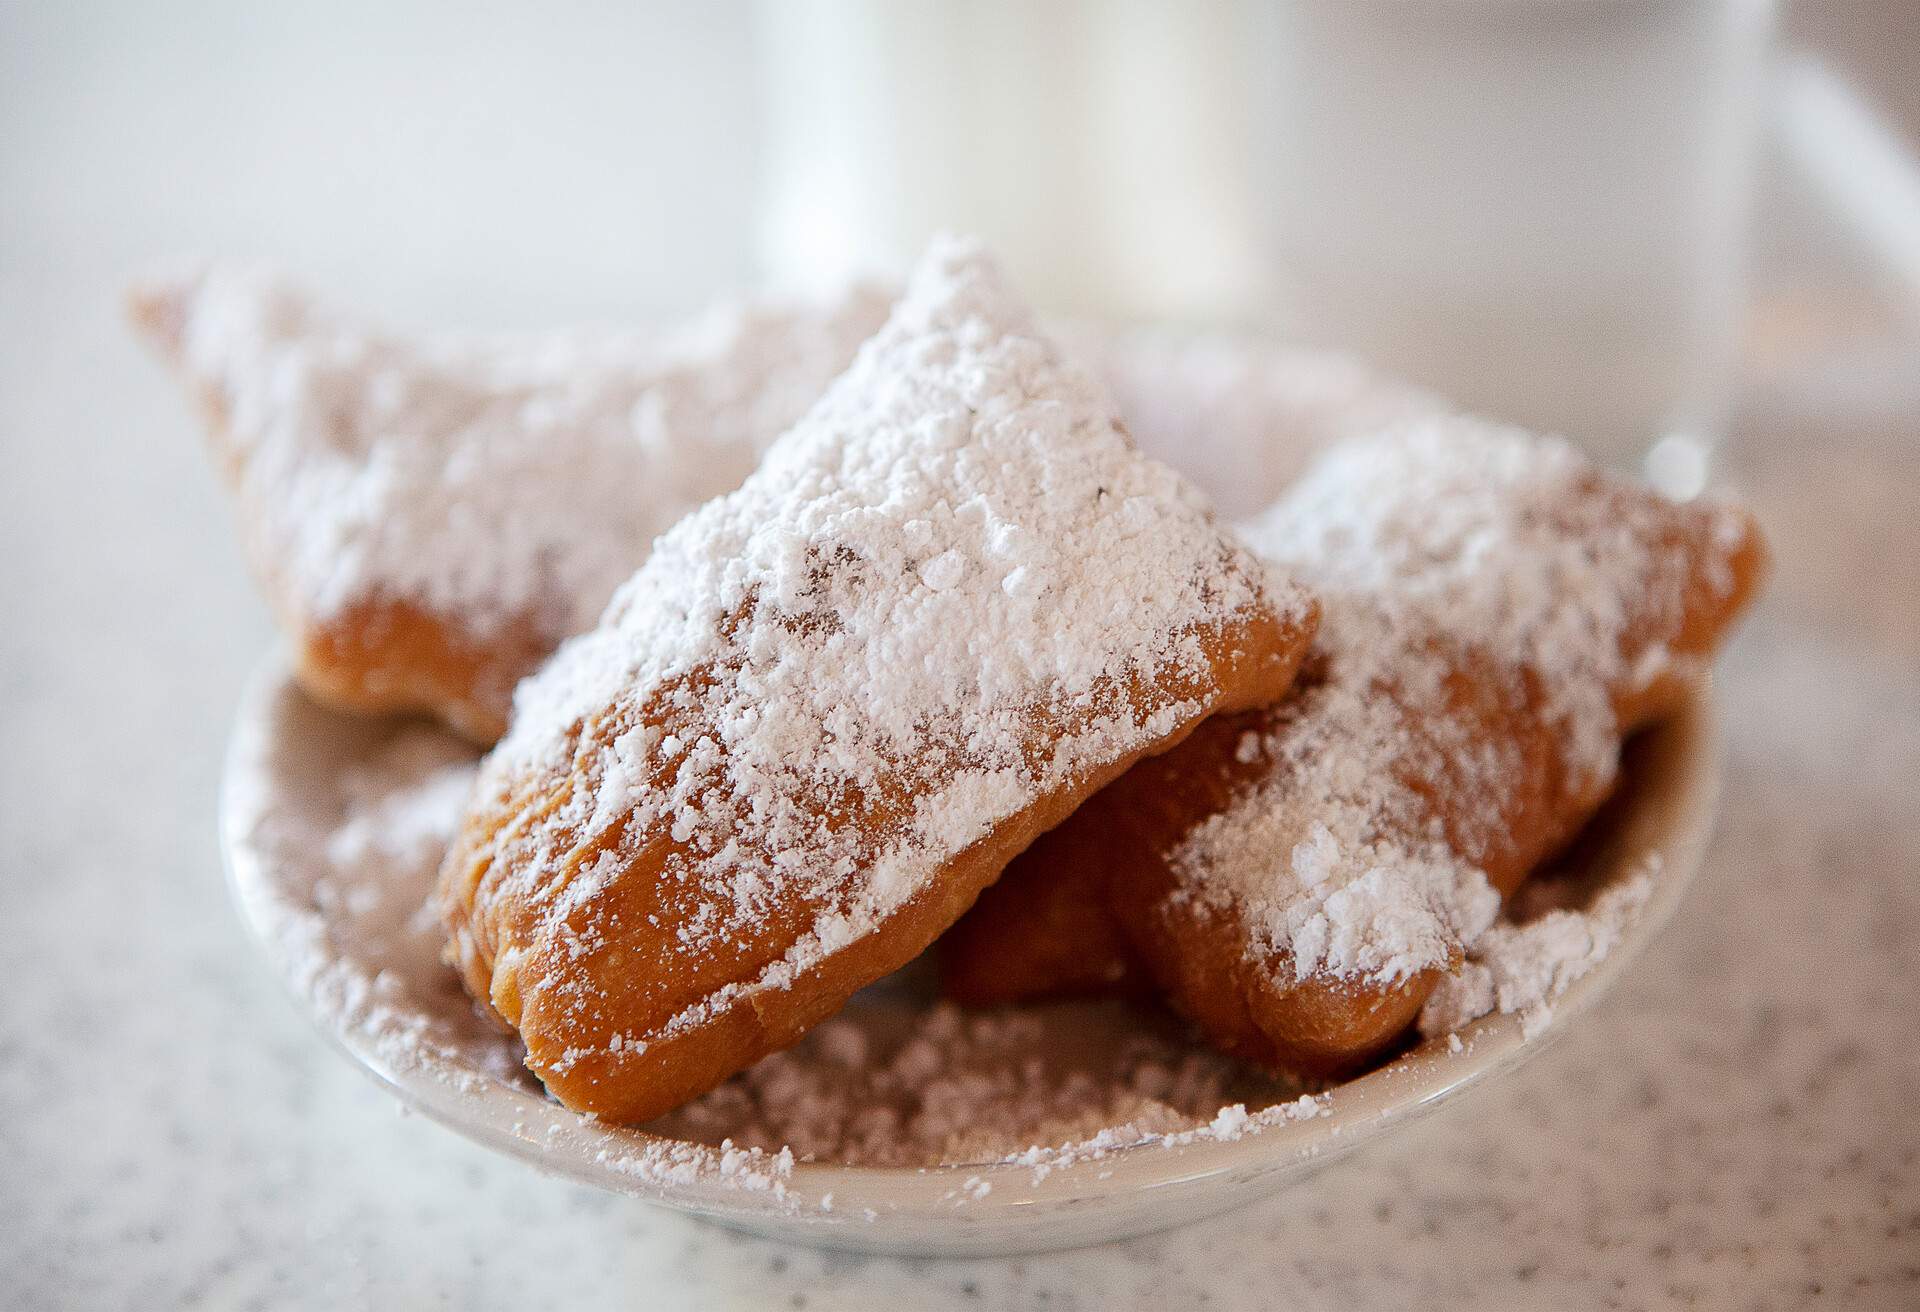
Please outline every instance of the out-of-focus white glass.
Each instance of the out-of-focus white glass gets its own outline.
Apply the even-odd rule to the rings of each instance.
[[[763,0],[760,19],[766,101],[762,251],[774,277],[800,283],[907,265],[937,229],[975,232],[990,238],[1029,294],[1047,310],[1084,316],[1218,321],[1254,310],[1264,250],[1255,166],[1247,141],[1249,70],[1243,59],[1248,10],[1239,0]]]
[[[1776,0],[813,0],[762,5],[768,120],[763,248],[773,274],[794,282],[904,266],[935,228],[978,230],[994,240],[1045,309],[1101,317],[1279,325],[1304,340],[1352,349],[1483,412],[1570,434],[1623,465],[1649,451],[1668,486],[1692,491],[1721,417],[1738,316],[1759,89]]]
[[[1280,313],[1294,331],[1347,346],[1479,410],[1572,435],[1624,465],[1650,449],[1657,474],[1678,491],[1696,490],[1707,444],[1719,426],[1736,342],[1759,93],[1774,17],[1773,0],[1281,0],[1261,6],[1267,64],[1258,77]]]

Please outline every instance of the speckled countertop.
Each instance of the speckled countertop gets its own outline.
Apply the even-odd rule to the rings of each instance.
[[[1729,744],[1725,814],[1707,867],[1671,929],[1602,1006],[1541,1060],[1288,1194],[1196,1228],[1104,1248],[1004,1261],[898,1261],[783,1248],[533,1174],[415,1118],[321,1044],[254,957],[223,897],[212,802],[227,724],[243,677],[271,639],[230,543],[231,527],[175,394],[122,337],[112,292],[131,262],[189,238],[326,250],[317,220],[277,227],[264,175],[298,182],[309,165],[253,163],[254,191],[214,193],[230,157],[175,139],[183,124],[147,114],[136,72],[154,33],[129,32],[116,78],[79,79],[109,110],[60,100],[75,78],[57,40],[1,41],[0,85],[39,91],[0,176],[0,491],[0,956],[8,986],[0,1032],[0,1305],[26,1308],[692,1306],[1110,1308],[1114,1306],[1920,1308],[1920,499],[1920,354],[1910,330],[1881,325],[1810,362],[1809,335],[1832,328],[1832,301],[1774,316],[1735,429],[1728,472],[1757,502],[1781,556],[1772,593],[1727,660],[1721,682]],[[51,181],[65,158],[114,169],[148,206],[131,211],[92,173]],[[489,303],[570,312],[596,303],[542,304],[533,272]],[[694,263],[678,296],[728,270]],[[217,95],[190,90],[208,125],[219,119]],[[244,130],[212,140],[244,154]]]

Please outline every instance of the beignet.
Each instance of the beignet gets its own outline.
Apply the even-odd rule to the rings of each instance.
[[[799,1036],[861,987],[918,955],[1028,843],[1139,758],[1169,748],[1211,714],[1263,705],[1284,693],[1305,651],[1317,611],[1307,594],[1245,550],[1181,477],[1135,451],[1098,387],[1039,335],[989,257],[969,243],[940,242],[928,256],[884,329],[739,490],[708,504],[666,534],[593,631],[571,641],[519,691],[512,730],[488,758],[439,887],[454,959],[471,991],[523,1037],[529,1067],[565,1105],[628,1124],[658,1115]]]
[[[215,266],[145,285],[132,296],[135,324],[202,401],[213,443],[239,506],[249,562],[290,642],[301,684],[318,699],[352,711],[426,711],[484,745],[502,733],[513,687],[565,638],[592,625],[616,586],[644,560],[652,539],[690,509],[741,482],[767,445],[814,401],[884,318],[888,299],[862,287],[816,305],[761,305],[719,313],[669,336],[481,341],[410,339],[373,331],[334,315],[276,276],[239,266]]]

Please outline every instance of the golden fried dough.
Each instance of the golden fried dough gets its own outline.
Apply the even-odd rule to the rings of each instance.
[[[709,504],[667,533],[594,630],[571,641],[519,691],[513,729],[488,758],[439,887],[454,959],[471,991],[524,1038],[529,1066],[566,1105],[627,1124],[658,1115],[799,1036],[862,986],[919,954],[1030,841],[1139,759],[1172,746],[1212,713],[1261,706],[1285,691],[1308,644],[1316,612],[1308,596],[1222,531],[1192,487],[1134,449],[1097,388],[1043,339],[978,247],[944,241],[928,256],[887,326],[739,491]]]
[[[1424,422],[1336,449],[1248,532],[1258,547],[1318,589],[1326,612],[1315,652],[1292,697],[1272,707],[1208,722],[1177,749],[1133,768],[1011,868],[943,945],[949,987],[964,1000],[997,1002],[1088,985],[1086,969],[1047,970],[1073,955],[1038,933],[1073,933],[1115,974],[1115,954],[1148,971],[1168,999],[1221,1047],[1260,1064],[1337,1073],[1391,1043],[1525,875],[1574,835],[1611,789],[1622,736],[1670,709],[1757,589],[1764,552],[1751,519],[1725,506],[1674,503],[1595,470],[1563,444],[1463,419]]]
[[[292,644],[302,685],[317,698],[354,711],[427,711],[483,744],[503,732],[513,686],[564,638],[591,625],[615,587],[644,559],[652,538],[692,507],[738,484],[770,442],[818,396],[885,316],[886,298],[860,288],[822,306],[764,307],[713,319],[661,340],[533,338],[492,343],[397,339],[341,322],[274,277],[239,268],[216,267],[147,285],[133,295],[134,322],[202,400],[215,446],[240,507],[250,562]]]
[[[1040,999],[1146,993],[1152,988],[1111,906],[1107,887],[1114,860],[1111,843],[1129,841],[1123,832],[1110,826],[1068,823],[1041,835],[937,943],[942,989],[947,996],[966,1006],[982,1008]],[[1214,720],[1195,731],[1203,734]]]

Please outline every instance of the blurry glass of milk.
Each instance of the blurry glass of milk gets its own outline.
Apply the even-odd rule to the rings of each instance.
[[[795,284],[905,268],[935,229],[978,231],[993,241],[1044,310],[1092,317],[1277,325],[1312,343],[1349,349],[1482,412],[1570,435],[1624,465],[1652,449],[1655,471],[1676,491],[1697,487],[1723,403],[1738,317],[1758,93],[1776,0],[765,0],[760,8],[767,123],[762,251],[774,277]]]
[[[992,241],[1023,288],[1045,311],[1089,317],[1207,322],[1243,321],[1263,310],[1265,250],[1250,129],[1247,0],[764,0],[759,9],[766,127],[761,250],[775,279],[803,285],[859,272],[900,272],[939,229],[976,233]]]
[[[1260,6],[1262,67],[1256,75],[1279,289],[1276,303],[1291,330],[1352,348],[1479,411],[1572,436],[1622,466],[1641,459],[1672,492],[1697,491],[1726,399],[1742,304],[1744,251],[1761,82],[1774,19],[1774,0],[1277,0]]]

